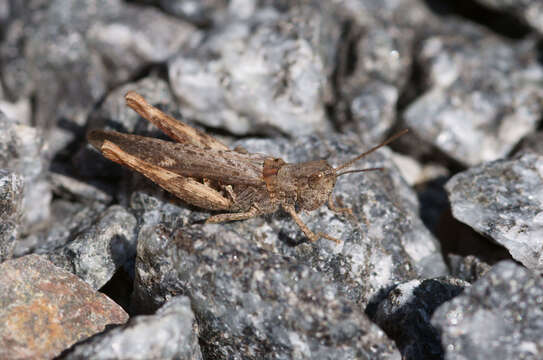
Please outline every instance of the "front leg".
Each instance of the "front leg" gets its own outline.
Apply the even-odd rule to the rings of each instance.
[[[290,205],[283,205],[283,209],[290,214],[293,219],[303,232],[310,241],[313,242],[317,241],[320,237],[336,242],[338,245],[340,242],[340,240],[331,236],[321,232],[315,233],[311,231],[308,227],[301,219],[296,212],[294,206]]]
[[[334,201],[332,193],[330,193],[328,200],[328,205],[329,209],[336,213],[345,213],[351,216],[354,216],[352,209],[348,207],[343,207],[343,204],[340,198],[336,198],[336,200],[339,204],[340,208],[335,206]]]

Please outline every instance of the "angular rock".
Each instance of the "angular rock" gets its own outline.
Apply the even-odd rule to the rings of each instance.
[[[505,261],[497,264],[485,275],[459,296],[444,304],[435,311],[431,323],[440,331],[442,344],[445,351],[445,359],[495,359],[499,360],[514,359],[538,359],[541,355],[540,350],[543,346],[541,334],[543,330],[543,312],[540,307],[543,296],[543,281],[539,275],[510,261]]]
[[[185,45],[189,45],[191,37],[195,35],[196,29],[188,23],[167,15],[153,7],[143,7],[124,4],[121,11],[117,17],[108,17],[98,18],[88,29],[86,33],[86,39],[88,46],[98,53],[103,63],[108,65],[109,83],[117,83],[124,82],[146,66],[165,61],[182,49]]]
[[[94,220],[103,213],[106,208],[105,204],[98,202],[87,204],[82,204],[59,199],[53,202],[51,206],[51,212],[50,225],[38,231],[33,232],[18,240],[14,252],[14,256],[22,256],[26,254],[33,253],[42,254],[52,252],[61,248],[78,235],[91,226]]]
[[[478,232],[492,239],[499,244],[507,248],[512,257],[529,268],[539,272],[543,272],[543,244],[540,240],[543,234],[543,156],[529,153],[513,159],[507,159],[486,163],[458,174],[451,178],[446,185],[454,217],[470,226]]]
[[[11,172],[4,169],[0,169],[0,262],[8,259],[12,257],[19,234],[21,218],[21,200],[23,192],[23,188],[24,184],[23,179],[20,175]]]
[[[427,77],[423,80],[429,85],[427,91],[408,107],[405,113],[405,121],[421,138],[431,143],[453,158],[467,165],[475,165],[485,161],[495,160],[506,155],[522,137],[534,130],[543,112],[543,90],[540,85],[543,80],[543,68],[538,60],[537,43],[530,39],[516,43],[509,42],[473,25],[453,22],[444,24],[444,34],[435,34],[429,37],[423,42],[418,61]]]
[[[136,295],[139,305],[160,305],[154,301],[182,293],[190,297],[193,310],[198,320],[202,350],[206,357],[213,358],[241,357],[247,359],[259,359],[268,357],[305,359],[326,358],[348,359],[352,358],[365,359],[400,358],[393,344],[365,315],[359,306],[346,298],[340,291],[323,276],[297,260],[276,254],[268,250],[266,244],[249,241],[233,232],[216,227],[191,226],[169,233],[161,226],[142,227],[139,239],[137,266]]]
[[[165,136],[157,128],[126,105],[125,94],[130,91],[135,91],[144,97],[146,101],[166,113],[179,119],[180,117],[177,111],[178,107],[167,82],[155,76],[149,76],[137,82],[125,84],[111,91],[105,99],[98,110],[93,114],[89,123],[89,129],[98,128],[112,130],[148,136]]]
[[[32,11],[23,12],[19,24],[8,28],[7,40],[0,50],[4,55],[3,74],[7,74],[5,84],[8,92],[16,99],[29,96],[33,91],[36,95],[36,125],[49,128],[60,119],[66,120],[76,127],[82,127],[89,112],[104,95],[108,87],[128,79],[147,66],[164,61],[180,49],[194,32],[194,26],[164,14],[153,8],[130,5],[118,0],[83,0],[76,3],[64,0],[56,0],[32,7]],[[64,135],[73,138],[73,134],[65,133]]]
[[[24,178],[24,189],[22,199],[22,231],[28,232],[33,227],[40,225],[50,217],[50,204],[52,196],[50,185],[45,177],[46,167],[46,160],[42,150],[43,148],[43,139],[40,132],[37,128],[25,125],[19,124],[16,119],[10,119],[0,112],[0,168],[4,168],[19,174]]]
[[[0,357],[6,359],[39,358],[46,359],[55,357],[73,344],[103,330],[107,325],[124,323],[129,316],[116,304],[104,295],[96,292],[87,284],[74,275],[55,266],[44,257],[37,255],[29,255],[19,258],[6,261],[0,264],[0,331]]]
[[[383,1],[367,0],[363,1],[344,0],[334,2],[340,18],[344,19],[344,32],[336,55],[338,64],[334,79],[337,89],[337,97],[333,103],[335,119],[343,129],[353,128],[366,142],[380,142],[395,124],[397,116],[396,109],[400,94],[404,92],[409,78],[413,61],[413,51],[417,33],[432,27],[437,20],[422,2],[410,0],[404,1]]]
[[[99,289],[109,281],[117,269],[125,265],[134,258],[136,249],[136,227],[137,223],[135,217],[122,207],[114,204],[105,211],[94,225],[87,229],[66,245],[49,255],[50,260],[59,266],[77,275],[89,284],[95,289]]]
[[[90,181],[83,181],[70,176],[54,172],[50,174],[51,186],[56,194],[66,198],[75,197],[79,200],[84,201],[97,201],[105,203],[110,203],[112,200],[112,196],[107,192],[101,189]]]
[[[443,350],[441,346],[439,332],[430,323],[430,319],[436,308],[460,294],[469,284],[461,280],[452,278],[435,278],[437,279],[415,280],[395,286],[388,293],[385,298],[381,300],[377,307],[376,313],[372,314],[376,323],[393,339],[399,348],[403,359],[410,359],[429,360],[442,358]]]
[[[96,336],[77,345],[61,358],[66,360],[85,359],[125,359],[129,360],[142,359],[159,359],[163,360],[174,359],[201,360],[202,356],[198,342],[196,322],[187,297],[178,296],[170,300],[153,315],[133,317],[129,322],[122,326]]]
[[[279,132],[295,136],[319,131],[324,133],[331,128],[325,117],[324,105],[327,76],[333,69],[330,56],[337,43],[340,30],[339,25],[330,14],[310,5],[300,5],[281,13],[271,8],[260,9],[247,19],[229,22],[211,32],[194,51],[182,53],[169,63],[169,79],[174,93],[182,104],[180,110],[186,116],[197,120],[208,126],[224,128],[230,132],[239,135],[256,132],[273,134]]]

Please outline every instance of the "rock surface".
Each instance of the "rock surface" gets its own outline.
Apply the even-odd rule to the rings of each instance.
[[[542,273],[539,227],[542,147],[538,131],[543,114],[543,67],[541,63],[541,8],[538,1],[311,0],[129,0],[7,0],[0,3],[0,266],[46,262],[45,270],[21,270],[14,279],[20,281],[40,271],[48,271],[35,284],[52,275],[66,279],[65,269],[86,282],[83,300],[73,293],[61,300],[75,299],[83,317],[92,312],[97,288],[131,313],[129,325],[103,330],[111,321],[105,316],[81,333],[72,323],[40,321],[51,313],[63,317],[56,290],[67,282],[54,280],[39,289],[43,300],[53,304],[34,308],[39,324],[54,324],[41,332],[29,326],[0,334],[0,341],[48,339],[51,346],[22,357],[108,358],[285,359],[403,359],[484,358],[496,349],[496,356],[534,357],[541,345],[529,336],[536,327],[531,321],[510,326],[514,339],[502,339],[500,323],[509,323],[508,312],[477,313],[466,331],[492,344],[478,348],[441,321],[429,323],[437,308],[451,306],[480,283],[493,279],[485,289],[496,304],[511,301],[536,307],[529,290],[511,294],[519,279]],[[298,215],[310,229],[340,239],[338,244],[323,238],[311,244],[294,221],[282,211],[246,220],[220,224],[204,223],[213,212],[187,205],[141,175],[113,163],[89,145],[85,133],[96,128],[172,140],[125,105],[124,94],[136,90],[153,106],[234,148],[276,156],[294,164],[323,158],[335,167],[364,152],[400,130],[410,128],[408,134],[358,161],[351,170],[376,167],[384,170],[341,175],[335,185],[332,202],[353,212],[334,212],[325,205]],[[513,277],[498,261],[515,258],[519,263]],[[82,284],[71,276],[68,283]]]
[[[543,92],[540,85],[543,80],[543,69],[534,51],[535,42],[529,39],[523,42],[512,44],[503,39],[488,33],[481,28],[470,25],[449,23],[443,30],[443,34],[437,34],[430,36],[423,42],[418,61],[425,65],[428,89],[407,108],[405,114],[406,123],[423,139],[433,144],[449,156],[466,165],[475,165],[485,161],[495,160],[508,154],[522,137],[535,130],[543,109]]]
[[[82,359],[116,359],[137,360],[159,359],[163,360],[172,359],[201,360],[202,356],[198,342],[196,322],[187,297],[180,296],[170,300],[153,315],[141,315],[133,318],[127,323],[122,326],[95,336],[87,341],[75,345],[68,353],[63,355],[61,359],[69,360]]]
[[[332,283],[307,265],[284,256],[270,252],[265,244],[248,241],[234,232],[222,230],[218,226],[182,228],[171,234],[165,233],[162,226],[151,226],[142,228],[138,250],[136,289],[137,302],[140,307],[151,308],[164,301],[167,297],[183,293],[189,296],[196,316],[199,320],[200,336],[202,351],[206,358],[224,358],[237,357],[249,359],[256,359],[268,357],[305,359],[324,358],[350,358],[369,359],[400,358],[393,343],[366,317],[360,307],[349,299]]]
[[[485,275],[459,296],[438,308],[432,318],[432,323],[442,334],[441,339],[446,359],[522,359],[538,359],[543,345],[541,335],[543,328],[543,312],[541,306],[543,295],[543,282],[539,275],[510,261],[505,261],[496,265]]]
[[[477,231],[507,248],[512,257],[534,271],[543,271],[543,244],[540,240],[543,235],[543,157],[535,154],[531,153],[509,160],[499,160],[475,167],[454,176],[446,185],[451,203],[453,214],[456,218],[472,227]]]
[[[44,359],[52,358],[76,342],[102,331],[108,324],[120,324],[128,321],[128,315],[116,304],[104,295],[96,292],[87,284],[74,275],[55,266],[43,256],[29,255],[21,258],[6,261],[0,264],[0,272],[2,276],[0,283],[0,357],[7,359],[37,358]]]
[[[16,243],[19,237],[22,208],[21,210],[21,202],[23,194],[23,187],[24,185],[22,177],[16,173],[11,172],[4,169],[0,169],[0,262],[12,258]]]

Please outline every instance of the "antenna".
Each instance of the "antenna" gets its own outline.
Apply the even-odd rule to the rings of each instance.
[[[376,146],[347,162],[341,165],[334,169],[336,172],[339,170],[350,167],[351,165],[365,156],[386,145],[390,143],[408,132],[408,129],[404,129],[389,138],[382,143]],[[347,171],[339,174],[345,174],[351,172],[366,171],[373,170],[375,169],[361,169],[363,170]]]
[[[364,169],[348,170],[335,175],[337,176],[336,177],[347,174],[352,173],[362,172],[371,171],[380,171],[385,169],[381,167],[379,168],[368,168]]]

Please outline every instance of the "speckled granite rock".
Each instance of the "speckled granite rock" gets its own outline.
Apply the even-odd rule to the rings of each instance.
[[[19,236],[21,216],[21,201],[24,183],[22,177],[17,174],[0,168],[0,262],[4,261],[12,257],[16,243]]]
[[[541,334],[543,330],[543,314],[541,303],[543,296],[543,281],[539,275],[510,261],[505,261],[496,265],[485,275],[459,296],[438,308],[432,318],[432,324],[440,331],[442,344],[445,351],[445,360],[470,359],[478,360],[489,359],[505,360],[512,359],[540,359],[543,345]]]
[[[164,61],[182,47],[194,32],[193,26],[148,7],[144,8],[126,4],[119,0],[84,0],[76,2],[56,0],[43,4],[34,5],[21,11],[20,25],[9,27],[6,41],[0,50],[5,60],[2,67],[6,89],[16,99],[33,92],[37,94],[36,104],[37,108],[36,122],[39,126],[50,127],[58,120],[62,116],[80,126],[84,124],[89,111],[104,94],[110,85],[126,80],[149,64]]]
[[[541,240],[543,233],[542,221],[543,217],[543,157],[535,154],[531,153],[514,159],[500,160],[483,164],[456,175],[446,184],[454,217],[472,227],[477,231],[489,237],[498,243],[506,247],[513,257],[529,268],[541,272],[543,271],[543,244]]]
[[[139,304],[146,306],[158,305],[156,301],[164,301],[167,296],[184,293],[189,296],[200,327],[200,343],[205,358],[234,358],[257,359],[269,357],[302,359],[329,358],[345,359],[352,358],[366,359],[399,358],[393,344],[364,314],[359,306],[345,297],[335,286],[305,264],[270,251],[265,244],[247,240],[235,233],[217,226],[181,228],[170,234],[160,226],[144,226],[140,232],[138,250],[136,290]]]
[[[436,19],[423,2],[410,0],[403,1],[355,0],[343,0],[334,2],[338,12],[345,20],[344,32],[338,50],[338,65],[334,79],[337,86],[336,98],[333,104],[335,120],[341,128],[355,130],[364,141],[373,142],[381,141],[396,123],[398,101],[407,84],[414,58],[413,53],[417,33],[424,29],[424,32],[435,25]]]
[[[334,68],[329,55],[336,45],[340,30],[339,25],[332,15],[321,10],[318,6],[302,5],[294,6],[286,12],[282,13],[270,7],[256,10],[250,17],[226,23],[213,31],[191,52],[183,52],[169,63],[169,78],[173,91],[181,103],[181,112],[190,118],[194,118],[208,126],[223,128],[234,134],[261,133],[309,134],[318,131],[325,133],[331,128],[325,117],[325,95],[327,76]]]
[[[63,200],[56,200],[51,205],[51,213],[50,226],[44,228],[26,235],[18,240],[14,252],[14,256],[22,256],[26,254],[33,253],[42,254],[52,252],[61,248],[78,235],[86,230],[99,216],[106,209],[107,205],[97,202],[86,204],[76,203]]]
[[[95,336],[88,340],[75,345],[68,353],[59,358],[66,360],[87,359],[106,359],[147,360],[151,359],[164,360],[172,359],[201,360],[202,356],[198,342],[196,322],[188,298],[180,296],[171,299],[153,315],[144,316],[144,315],[134,317],[125,325]]]
[[[77,275],[88,283],[95,289],[101,288],[113,275],[115,271],[133,259],[136,248],[136,218],[121,206],[115,205],[104,211],[93,226],[88,228],[67,244],[51,253],[49,257],[55,264]]]
[[[543,68],[539,62],[535,50],[536,42],[531,39],[515,43],[511,43],[476,26],[452,22],[445,25],[443,33],[430,36],[423,42],[418,61],[424,69],[428,90],[407,108],[405,115],[406,122],[421,138],[433,144],[453,158],[467,165],[474,165],[505,156],[522,137],[535,130],[543,111]]]
[[[21,230],[25,232],[29,231],[34,227],[40,225],[48,219],[50,215],[50,204],[52,196],[50,185],[46,177],[46,160],[43,153],[43,138],[41,132],[38,128],[21,124],[15,119],[9,118],[0,112],[0,168],[4,168],[21,175],[24,181],[24,187],[22,199],[22,205]]]
[[[43,256],[29,255],[19,258],[6,261],[0,264],[0,334],[0,357],[6,359],[40,358],[47,359],[57,356],[62,351],[77,342],[103,330],[106,325],[124,323],[129,316],[116,304],[104,295],[96,292],[87,284],[74,275],[55,266]]]
[[[451,344],[439,346],[440,334],[426,321],[439,303],[451,299],[464,284],[453,284],[440,252],[448,258],[452,276],[471,282],[480,281],[495,261],[509,257],[504,247],[487,240],[452,217],[443,185],[451,173],[482,171],[455,193],[477,204],[475,215],[490,215],[479,231],[521,254],[524,263],[533,268],[541,251],[537,244],[538,170],[528,162],[497,171],[493,182],[486,168],[465,169],[519,150],[519,154],[538,152],[537,139],[527,146],[516,146],[517,141],[538,127],[543,101],[538,26],[524,11],[534,6],[533,0],[512,4],[502,18],[476,2],[450,2],[407,0],[231,0],[80,0],[0,1],[0,109],[8,115],[0,120],[0,167],[26,178],[20,202],[4,190],[10,220],[0,252],[18,257],[38,252],[77,274],[133,312],[134,323],[81,342],[70,354],[85,357],[132,357],[138,331],[157,333],[137,343],[158,348],[140,353],[147,357],[173,357],[185,350],[196,357],[195,336],[202,347],[201,359],[232,358],[393,358],[422,359],[440,357],[453,350]],[[297,162],[327,158],[334,166],[361,153],[407,123],[415,130],[392,145],[395,155],[385,148],[359,162],[355,168],[384,167],[382,172],[352,174],[339,178],[334,193],[338,205],[352,207],[353,216],[337,214],[325,207],[300,215],[310,228],[342,239],[339,245],[324,239],[310,244],[290,217],[282,212],[227,224],[203,224],[211,212],[186,205],[141,176],[109,162],[86,145],[85,132],[96,127],[156,137],[166,137],[124,105],[123,95],[129,90],[139,91],[153,104],[231,145]],[[194,317],[189,316],[186,301],[170,313],[151,314],[177,295],[189,297]],[[163,342],[162,331],[186,329],[186,343]],[[479,0],[492,8],[505,9],[503,0]],[[173,313],[186,314],[186,322],[165,320]],[[535,341],[520,343],[529,358]],[[31,329],[25,329],[17,338],[36,339]],[[486,317],[472,322],[486,331]],[[473,346],[473,359],[488,353]],[[519,293],[519,303],[526,302],[531,294]],[[47,287],[44,299],[57,294]],[[529,332],[530,323],[517,330]],[[490,200],[479,203],[481,193]],[[514,21],[515,16],[533,28]],[[517,157],[498,164],[520,161]],[[136,240],[138,257],[134,266]]]

